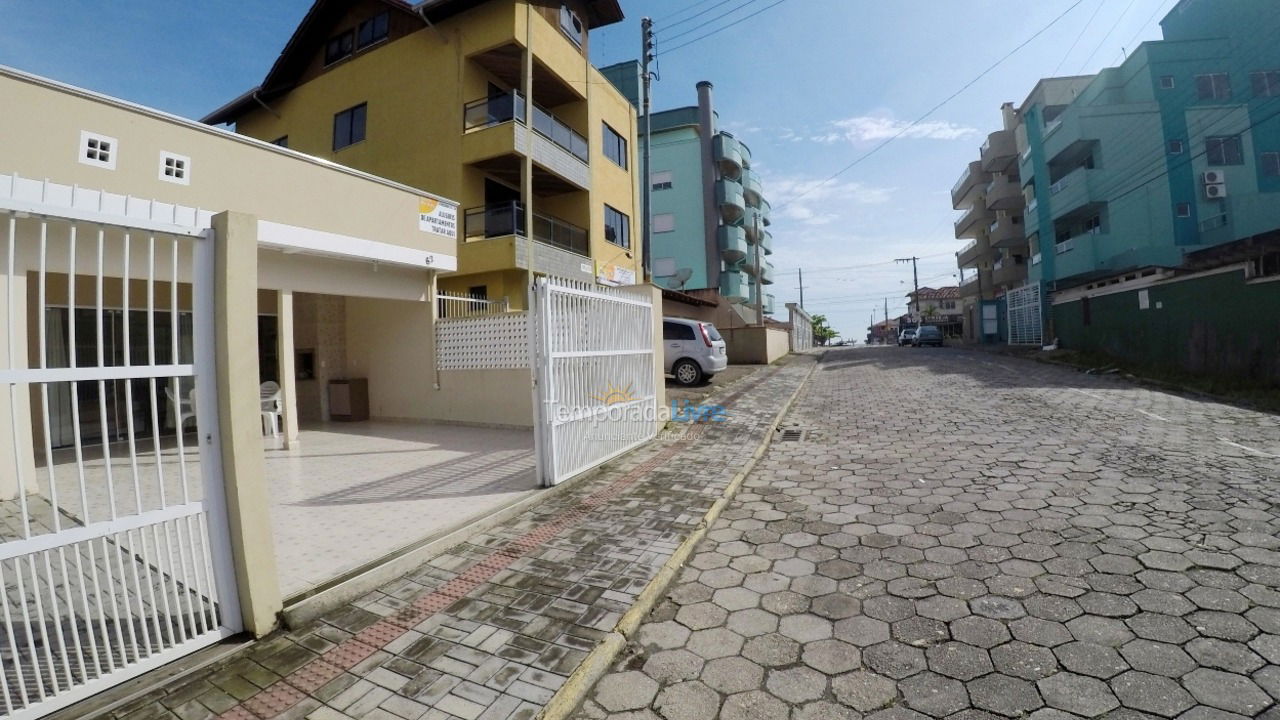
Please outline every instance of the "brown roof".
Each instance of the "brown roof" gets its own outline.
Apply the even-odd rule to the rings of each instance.
[[[919,289],[919,295],[921,300],[935,300],[958,299],[960,296],[959,286],[946,286],[948,287],[936,288],[924,287]],[[914,298],[916,293],[908,293],[907,297]]]

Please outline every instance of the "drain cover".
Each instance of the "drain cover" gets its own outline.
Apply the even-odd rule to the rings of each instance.
[[[788,428],[781,431],[780,441],[787,442],[801,442],[804,438],[804,431],[799,429]]]

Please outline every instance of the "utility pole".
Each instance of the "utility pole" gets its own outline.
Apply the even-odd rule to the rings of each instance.
[[[887,333],[889,326],[888,297],[884,302],[885,330]],[[883,343],[887,344],[887,340],[885,337],[883,332],[881,336]]]
[[[761,219],[760,213],[756,213],[754,223],[757,242],[754,248],[754,260],[755,274],[754,278],[756,287],[756,307],[758,323],[762,327],[766,326],[763,311],[763,284],[761,276],[761,257],[762,253],[760,245],[761,231],[760,223]]]
[[[913,297],[916,307],[915,314],[920,316],[916,320],[917,328],[922,322],[923,316],[921,312],[921,306],[919,294],[918,273],[918,262],[919,258],[914,257],[896,259],[895,262],[900,263],[910,262],[913,266],[913,279],[915,292]]]
[[[799,275],[799,285],[800,301],[799,299],[800,308],[803,309],[804,307],[804,293],[803,270],[799,269],[798,271]]]
[[[653,74],[649,68],[656,56],[654,51],[655,45],[652,18],[646,17],[641,19],[642,37],[642,66],[644,134],[642,178],[641,176],[643,201],[642,264],[645,280],[650,281],[652,276],[651,269],[652,256],[651,251],[652,225],[652,183],[650,167],[651,157],[651,90]]]

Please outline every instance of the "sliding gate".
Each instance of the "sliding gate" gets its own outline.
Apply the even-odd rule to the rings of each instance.
[[[1041,289],[1039,283],[1033,283],[1009,292],[1005,295],[1007,308],[1009,345],[1043,345],[1042,314],[1042,304]]]
[[[535,432],[539,477],[543,485],[554,485],[597,466],[656,437],[657,422],[653,303],[646,289],[606,288],[555,278],[538,278],[533,287],[530,344],[535,376]]]
[[[82,196],[57,203],[0,183],[0,289],[6,310],[0,317],[0,444],[0,580],[5,592],[0,613],[0,712],[11,718],[38,718],[230,635],[241,627],[229,549],[220,465],[213,339],[213,237],[178,224],[129,219],[101,209],[86,212]]]

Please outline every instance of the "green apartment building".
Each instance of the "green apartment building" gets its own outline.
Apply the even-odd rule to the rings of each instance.
[[[1088,77],[1053,78],[1040,81],[1016,113],[1017,170],[1025,198],[1023,229],[1030,254],[1025,285],[1000,297],[1008,342],[1034,344],[1058,340],[1063,347],[1105,353],[1134,362],[1196,371],[1250,376],[1280,383],[1280,154],[1280,16],[1274,0],[1180,0],[1162,21],[1164,40],[1141,44],[1121,65]]]
[[[775,313],[775,298],[767,289],[774,281],[774,268],[768,258],[773,252],[769,201],[764,196],[762,180],[752,167],[751,148],[732,134],[721,130],[713,102],[713,86],[707,81],[698,84],[698,105],[653,113],[651,121],[652,144],[651,169],[647,174],[651,184],[652,220],[652,273],[655,284],[718,304],[717,326],[731,327],[759,322],[756,314],[757,298],[766,316]],[[603,74],[639,106],[639,64],[628,62],[601,69]]]

